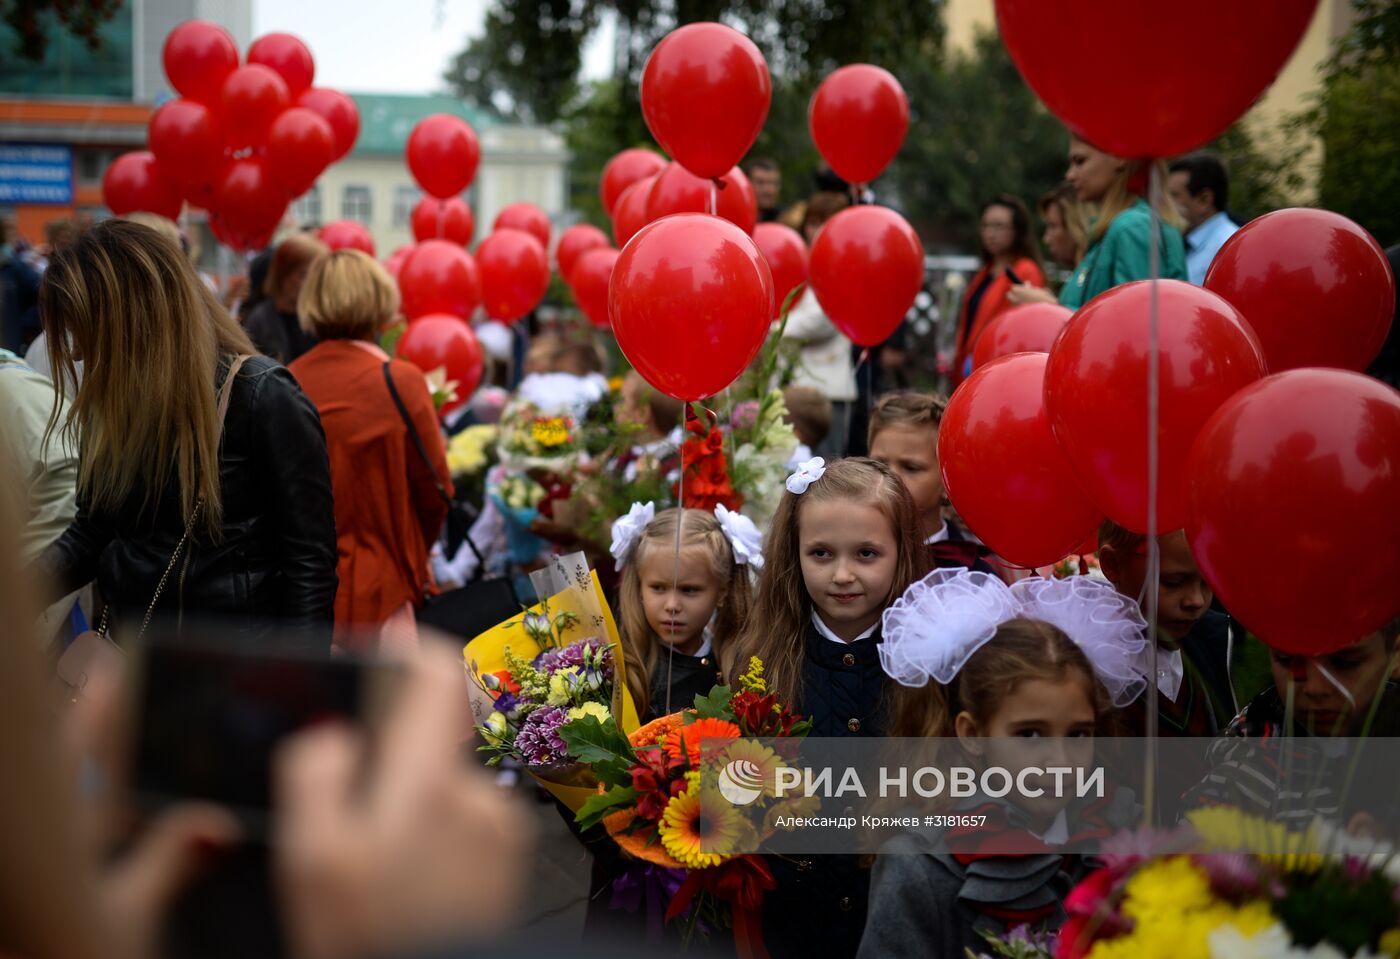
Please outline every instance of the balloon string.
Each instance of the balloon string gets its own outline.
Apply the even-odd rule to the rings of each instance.
[[[445,237],[445,224],[446,204],[444,200],[438,200],[436,237],[441,238]]]
[[[1158,632],[1160,568],[1159,520],[1157,507],[1159,446],[1158,436],[1160,394],[1159,351],[1160,222],[1158,210],[1161,194],[1158,165],[1148,159],[1150,165],[1149,198],[1151,229],[1149,241],[1149,271],[1150,293],[1149,306],[1147,455],[1147,616],[1150,641],[1151,667],[1146,732],[1148,753],[1146,767],[1149,787],[1145,795],[1150,818],[1155,806],[1155,782],[1157,777],[1158,693],[1156,686],[1159,665]]]
[[[717,215],[717,198],[718,190],[717,181],[712,179],[709,184],[708,205],[708,211],[710,215]]]
[[[690,409],[690,403],[683,403],[680,418],[681,439],[680,448],[680,471],[678,485],[678,494],[676,532],[674,548],[674,560],[672,589],[674,595],[679,595],[680,558],[685,507],[684,498],[685,472],[685,458],[684,454],[687,413]],[[674,641],[667,644],[667,668],[665,706],[665,714],[670,715],[672,711],[671,705]]]

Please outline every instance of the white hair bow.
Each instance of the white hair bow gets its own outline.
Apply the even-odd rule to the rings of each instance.
[[[975,653],[994,638],[999,627],[1011,619],[1024,618],[1046,622],[1060,629],[1081,649],[1118,707],[1132,702],[1148,688],[1150,650],[1145,621],[1136,603],[1106,584],[1083,577],[1022,580],[1009,587],[992,574],[962,569],[938,569],[909,587],[883,614],[880,656],[883,671],[902,685],[918,688],[931,680],[947,685]]]
[[[653,502],[633,503],[628,513],[614,521],[612,528],[612,541],[610,552],[616,561],[615,568],[620,571],[624,564],[625,557],[655,516],[655,507]]]
[[[789,476],[786,482],[786,489],[797,496],[805,493],[811,484],[822,477],[827,467],[824,458],[818,456],[802,462],[794,473]]]
[[[761,550],[762,535],[752,520],[736,511],[730,511],[722,504],[716,504],[714,512],[725,536],[730,542],[736,564],[741,565],[748,565],[755,569],[762,569],[764,560]]]

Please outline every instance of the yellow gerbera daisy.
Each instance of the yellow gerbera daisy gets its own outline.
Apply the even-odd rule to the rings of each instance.
[[[718,865],[731,855],[743,825],[733,808],[711,791],[701,791],[695,783],[689,788],[670,800],[658,826],[658,834],[666,851],[686,868],[710,868]]]

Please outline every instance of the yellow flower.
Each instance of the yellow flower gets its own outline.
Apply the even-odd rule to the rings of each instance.
[[[483,738],[489,745],[500,745],[507,731],[507,722],[505,717],[500,711],[494,711],[488,717],[482,731]]]
[[[570,701],[573,690],[578,684],[579,667],[567,667],[556,672],[550,676],[547,706],[564,706]]]
[[[1400,956],[1400,929],[1392,929],[1383,934],[1378,943],[1380,951],[1386,956],[1395,957]]]
[[[531,437],[542,447],[551,448],[567,444],[570,438],[568,429],[564,419],[560,416],[537,420],[531,426]]]
[[[714,790],[701,790],[693,780],[687,789],[670,800],[658,826],[658,834],[667,853],[687,868],[708,868],[719,865],[735,850],[737,839],[743,831],[743,823],[735,809]]]
[[[497,433],[496,427],[489,425],[475,425],[468,428],[454,437],[449,445],[447,458],[450,472],[454,475],[474,474],[488,463],[487,446],[495,441]]]
[[[740,678],[739,682],[740,690],[746,692],[752,692],[762,696],[767,692],[764,676],[764,664],[758,656],[751,656],[749,662],[749,668]]]
[[[1218,851],[1245,851],[1258,854],[1261,862],[1279,867],[1286,872],[1317,872],[1326,860],[1315,852],[1319,847],[1315,827],[1309,826],[1304,832],[1294,832],[1281,823],[1249,815],[1236,808],[1220,806],[1199,808],[1187,813],[1187,820],[1201,837],[1207,849]]]
[[[737,761],[746,761],[756,768],[757,772],[755,779],[762,783],[762,794],[769,797],[776,796],[776,786],[777,770],[786,765],[771,749],[754,740],[746,739],[738,739],[727,745],[718,760],[718,764],[725,765]]]
[[[626,379],[622,376],[615,376],[608,379],[608,387],[611,392],[620,392]]]
[[[589,702],[569,710],[567,716],[570,721],[588,716],[594,716],[601,724],[611,718],[610,710],[600,702]]]

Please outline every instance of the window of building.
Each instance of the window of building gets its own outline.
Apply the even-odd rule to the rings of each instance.
[[[342,196],[341,211],[341,218],[354,220],[366,225],[370,224],[372,213],[372,199],[370,187],[351,185],[344,188]]]
[[[300,225],[319,225],[322,221],[322,204],[321,191],[319,185],[313,185],[307,192],[294,201],[292,208],[293,215]]]
[[[410,224],[413,209],[423,197],[422,191],[415,186],[409,185],[397,185],[394,192],[393,217],[393,226],[402,228]]]

